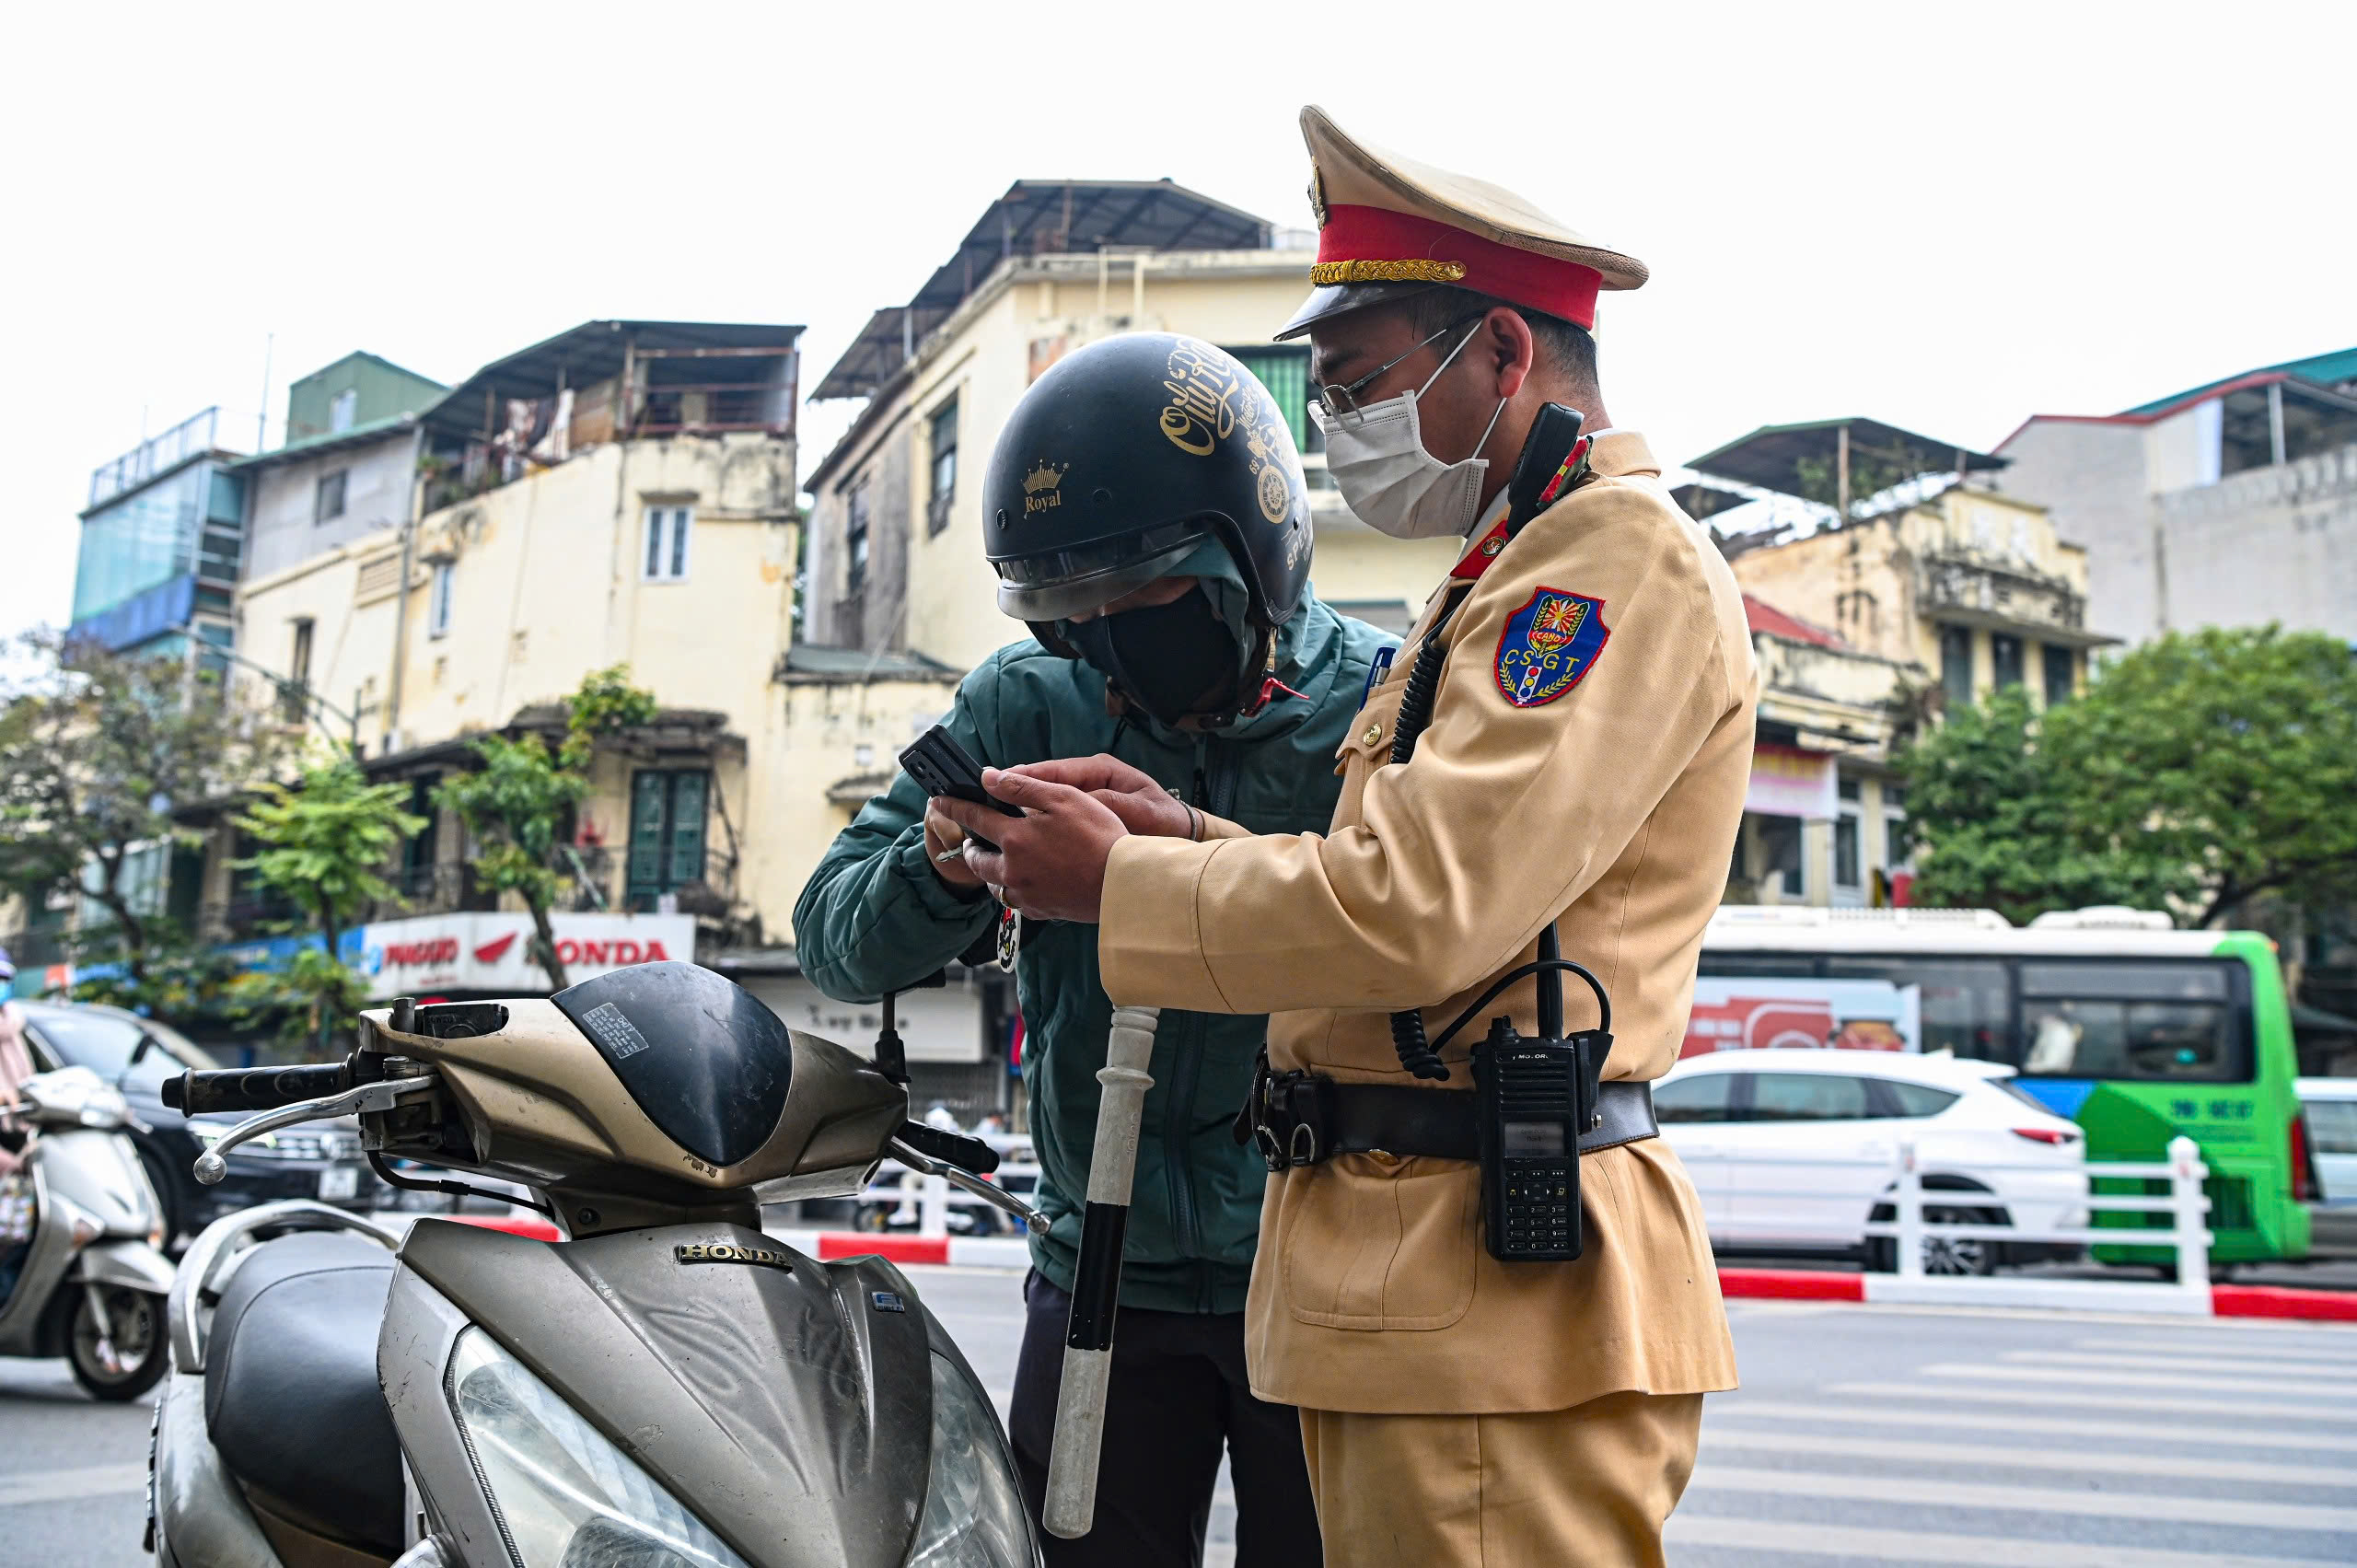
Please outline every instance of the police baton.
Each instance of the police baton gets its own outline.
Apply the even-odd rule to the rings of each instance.
[[[1158,1018],[1157,1007],[1119,1007],[1113,1015],[1106,1064],[1097,1074],[1102,1089],[1047,1481],[1043,1523],[1051,1533],[1066,1539],[1086,1536],[1092,1528],[1124,1239],[1144,1097],[1154,1083],[1148,1072]]]

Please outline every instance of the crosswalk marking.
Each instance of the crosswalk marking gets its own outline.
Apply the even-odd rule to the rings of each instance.
[[[1711,1400],[1705,1421],[1714,1423],[1730,1418],[1755,1417],[1870,1425],[1898,1425],[1912,1430],[1955,1429],[2045,1435],[2096,1437],[2144,1442],[2175,1442],[2202,1446],[2279,1447],[2302,1450],[2357,1452],[2357,1435],[2280,1429],[2228,1429],[2211,1422],[2195,1430],[2173,1431],[2151,1423],[1996,1413],[1929,1407],[1845,1407],[1757,1400],[1747,1396],[1729,1396]],[[1917,1389],[1915,1393],[1927,1398],[1933,1391]],[[1942,1398],[1956,1398],[1953,1392],[1943,1391]]]
[[[2202,1356],[2026,1350],[2003,1352],[1999,1359],[2008,1364],[2130,1369],[2179,1375],[2189,1372],[2264,1376],[2348,1378],[2357,1375],[2357,1366],[2322,1362],[2268,1361],[2227,1356]]]
[[[17,1471],[0,1477],[0,1507],[81,1499],[142,1492],[146,1486],[147,1471],[145,1462],[35,1471]]]
[[[1878,1398],[1935,1398],[1941,1400],[2034,1406],[2045,1411],[2056,1408],[2136,1411],[2266,1422],[2276,1428],[2289,1422],[2337,1423],[2349,1419],[2335,1410],[2256,1409],[2249,1400],[2209,1400],[2125,1394],[2084,1395],[2072,1391],[2066,1407],[2055,1390],[2001,1388],[1927,1388],[1919,1384],[1901,1382],[1858,1382],[1829,1385],[1820,1391],[1829,1395]],[[1987,1369],[1967,1369],[1986,1379]]]
[[[1919,1369],[1919,1376],[1977,1380],[2028,1380],[2042,1384],[2085,1384],[2142,1388],[2151,1387],[2155,1379],[2148,1373],[2041,1366],[2011,1366],[1982,1364],[1935,1364]],[[2323,1387],[2313,1381],[2268,1381],[2241,1377],[2215,1377],[2181,1374],[2171,1377],[2172,1388],[2229,1392],[2249,1398],[2327,1400],[2344,1405],[2350,1397],[2347,1388]]]
[[[1747,1429],[1722,1416],[1705,1429],[1703,1452],[1730,1448],[1782,1453],[1840,1456],[1955,1465],[2003,1466],[2047,1470],[2357,1489],[2357,1467],[2327,1467],[2270,1461],[2148,1454],[2101,1454],[2077,1450],[2063,1455],[2026,1446],[2010,1447],[1937,1441],[1794,1433],[1778,1429]]]
[[[1885,1529],[1680,1513],[1670,1519],[1666,1537],[1673,1548],[1725,1547],[1750,1554],[1767,1551],[1885,1561],[1927,1568],[2015,1568],[2033,1563],[2041,1568],[2323,1568],[2324,1559],[2231,1555],[2035,1539],[1947,1534],[1909,1529]]]
[[[2074,1349],[2101,1352],[2127,1351],[2162,1353],[2187,1359],[2199,1359],[2207,1354],[2209,1346],[2216,1345],[2227,1354],[2247,1359],[2273,1361],[2331,1362],[2346,1371],[2357,1371],[2357,1344],[2338,1345],[2282,1335],[2272,1342],[2237,1338],[2229,1343],[2226,1335],[2248,1335],[2258,1330],[2235,1329],[2208,1331],[2196,1342],[2158,1339],[2087,1339],[2074,1342]]]
[[[2082,1491],[2062,1487],[2036,1487],[1858,1473],[1834,1473],[1723,1466],[1704,1462],[1697,1468],[1689,1491],[1761,1493],[1788,1496],[1945,1507],[1985,1508],[2048,1515],[2069,1515],[2278,1530],[2357,1531],[2357,1508],[2132,1493]]]

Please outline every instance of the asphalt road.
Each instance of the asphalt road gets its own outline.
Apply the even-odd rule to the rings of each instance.
[[[2357,1561],[2357,1330],[2306,1325],[1741,1302],[1730,1304],[1745,1388],[1710,1401],[1701,1468],[1671,1529],[1671,1562],[1694,1568],[1852,1568],[1864,1563],[2061,1568],[2270,1568]],[[0,1362],[0,1564],[122,1568],[146,1562],[140,1551],[148,1408],[90,1404],[59,1363]],[[912,1276],[1001,1400],[1012,1380],[1022,1315],[1014,1274],[924,1269]],[[1231,1562],[1232,1508],[1215,1506],[1211,1562]]]

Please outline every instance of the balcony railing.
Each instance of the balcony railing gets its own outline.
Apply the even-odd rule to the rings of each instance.
[[[2064,581],[1958,556],[1931,556],[1923,562],[1922,602],[1929,610],[1960,611],[1976,618],[2078,631],[2084,628],[2085,598]]]

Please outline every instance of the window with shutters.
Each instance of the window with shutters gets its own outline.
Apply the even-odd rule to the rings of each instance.
[[[1322,450],[1322,438],[1307,413],[1310,393],[1308,348],[1296,345],[1237,347],[1229,350],[1271,392],[1285,419],[1297,447],[1306,453]]]
[[[645,548],[643,576],[647,581],[684,581],[688,575],[690,538],[692,522],[692,508],[685,506],[651,506],[645,509]]]
[[[626,908],[634,912],[653,912],[660,897],[703,877],[706,815],[710,776],[706,771],[640,770],[633,775],[626,892]]]

